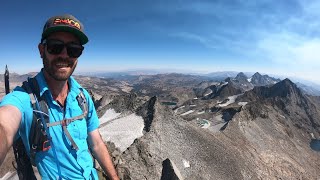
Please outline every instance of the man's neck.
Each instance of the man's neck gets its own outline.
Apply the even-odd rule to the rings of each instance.
[[[47,83],[49,89],[52,95],[53,99],[59,103],[60,105],[64,106],[65,102],[68,92],[69,88],[68,85],[68,81],[58,81],[54,79],[44,70],[44,76]]]

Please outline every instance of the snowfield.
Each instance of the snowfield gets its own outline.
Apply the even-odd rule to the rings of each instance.
[[[237,94],[239,95],[229,96],[228,99],[229,99],[226,103],[222,104],[220,104],[217,106],[223,107],[227,106],[235,102],[236,98],[241,95],[243,94]]]
[[[100,125],[101,125],[107,122],[108,121],[112,120],[118,117],[121,113],[116,113],[114,109],[108,109],[105,113],[100,119]]]
[[[121,152],[125,151],[134,141],[134,140],[143,136],[144,121],[142,117],[135,114],[134,113],[127,116],[116,119],[110,117],[115,117],[119,116],[118,113],[113,114],[109,112],[111,112],[115,111],[109,110],[111,111],[107,111],[101,118],[100,121],[102,122],[106,122],[106,125],[100,128],[99,129],[99,130],[104,141],[110,141],[114,143],[116,147],[120,149]],[[109,118],[107,113],[109,113]]]

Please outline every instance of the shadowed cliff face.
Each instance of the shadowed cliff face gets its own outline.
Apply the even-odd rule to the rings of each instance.
[[[258,116],[263,116],[268,117],[268,109],[273,109],[275,114],[282,114],[282,116],[287,117],[293,125],[300,129],[302,129],[309,133],[316,131],[315,133],[320,130],[320,119],[319,121],[320,114],[319,103],[308,96],[304,95],[296,86],[296,85],[289,80],[286,79],[270,87],[257,87],[250,91],[246,93],[241,97],[239,99],[243,101],[247,101],[251,102],[246,106],[247,109],[254,118]]]

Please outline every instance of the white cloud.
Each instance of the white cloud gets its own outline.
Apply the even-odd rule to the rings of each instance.
[[[319,72],[320,64],[320,38],[310,38],[293,32],[283,31],[282,33],[276,34],[264,34],[261,39],[257,43],[257,50],[266,61],[270,61],[270,63],[274,63],[275,68],[274,69],[274,73],[284,75],[288,77],[298,77],[320,83],[320,70]],[[273,70],[269,70],[271,73]]]
[[[264,38],[257,42],[257,49],[264,54],[267,60],[270,60],[280,64],[284,64],[296,66],[298,65],[312,68],[312,67],[316,66],[320,66],[320,38],[307,38],[297,34],[288,32],[284,32],[280,34],[273,34],[265,35]]]
[[[317,39],[313,39],[308,41],[302,42],[303,43],[299,46],[293,48],[294,51],[296,56],[296,60],[300,62],[301,63],[310,63],[310,65],[320,65],[320,40],[318,37]]]

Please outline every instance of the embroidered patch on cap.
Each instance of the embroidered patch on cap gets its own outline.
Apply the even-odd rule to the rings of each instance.
[[[53,24],[56,25],[63,24],[78,28],[80,31],[81,29],[80,23],[72,19],[68,18],[64,19],[60,18],[56,18],[55,20],[54,18]]]

